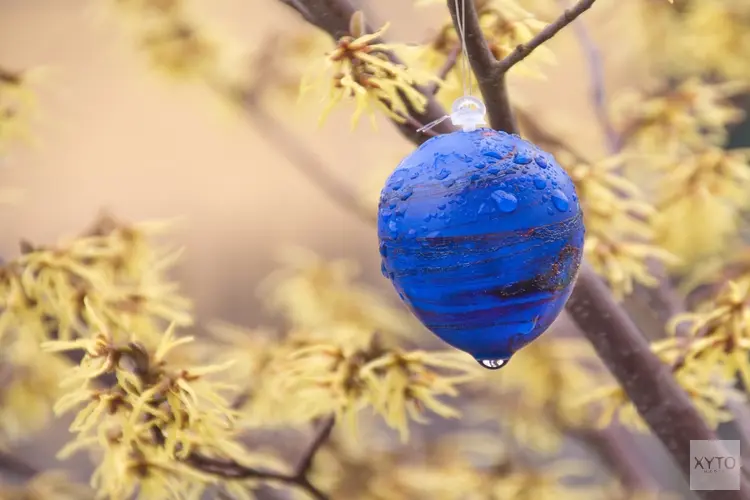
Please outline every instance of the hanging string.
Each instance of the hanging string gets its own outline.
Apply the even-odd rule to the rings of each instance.
[[[465,27],[466,15],[466,2],[471,0],[454,0],[457,32],[461,45],[461,54],[459,63],[460,79],[464,96],[458,98],[452,105],[452,113],[437,119],[425,125],[417,130],[418,133],[429,131],[450,117],[455,126],[460,126],[466,131],[471,131],[476,129],[478,125],[482,125],[486,123],[483,118],[486,111],[484,104],[478,99],[472,96],[473,90],[472,74],[466,42],[466,31]]]
[[[465,21],[466,15],[465,10],[466,0],[454,0],[456,15],[456,23],[461,46],[461,52],[462,52],[460,64],[461,68],[461,77],[464,96],[472,96],[472,78],[469,58],[466,46],[465,25]],[[459,1],[462,7],[459,10]]]

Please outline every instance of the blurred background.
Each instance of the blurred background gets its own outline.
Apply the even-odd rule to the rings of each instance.
[[[187,250],[176,271],[186,295],[194,299],[198,321],[219,319],[247,326],[274,325],[277,320],[260,306],[257,286],[277,264],[278,250],[289,245],[303,246],[329,258],[349,257],[360,263],[364,280],[395,300],[390,285],[381,277],[376,232],[342,209],[291,166],[282,153],[257,133],[256,125],[226,109],[207,89],[165,78],[153,71],[127,30],[127,22],[109,3],[84,0],[0,0],[0,63],[10,69],[41,68],[37,85],[37,108],[28,143],[12,147],[0,161],[0,182],[13,190],[13,202],[0,208],[0,257],[17,256],[20,239],[43,245],[80,233],[103,209],[128,221],[180,218],[180,224],[169,239]],[[262,106],[285,121],[298,141],[311,147],[331,173],[360,195],[367,209],[373,211],[380,183],[412,146],[381,118],[377,132],[364,122],[353,133],[350,129],[350,109],[338,110],[319,128],[315,109],[268,99]],[[511,95],[529,112],[543,119],[545,127],[596,156],[602,154],[604,142],[591,105],[585,58],[571,30],[566,30],[549,44],[558,61],[544,70],[546,78],[511,77]],[[295,33],[305,27],[281,2],[266,0],[196,0],[192,3],[197,17],[241,63],[274,33]],[[643,37],[633,2],[601,1],[581,19],[604,54],[606,85],[612,94],[649,80],[648,68],[642,59]],[[361,2],[373,26],[390,19],[389,39],[415,43],[427,39],[447,19],[443,8],[419,9],[404,0]],[[63,420],[40,439],[21,446],[21,454],[40,468],[54,462],[54,452],[67,438]],[[746,122],[735,129],[732,145],[750,145],[750,127]],[[89,472],[84,458],[72,463],[83,480]]]

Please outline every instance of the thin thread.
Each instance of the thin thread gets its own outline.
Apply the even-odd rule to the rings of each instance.
[[[460,67],[463,91],[464,95],[472,96],[473,91],[468,52],[466,46],[465,26],[466,10],[466,0],[454,0],[457,20],[457,27],[462,49],[462,55]]]

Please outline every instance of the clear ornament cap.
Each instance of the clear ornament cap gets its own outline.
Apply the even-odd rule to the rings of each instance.
[[[454,126],[459,127],[464,131],[470,132],[475,130],[481,126],[487,123],[484,117],[486,113],[486,107],[480,99],[472,96],[462,96],[455,100],[452,105],[450,118]]]
[[[475,97],[465,95],[455,100],[452,105],[451,114],[443,116],[424,126],[418,129],[417,132],[424,132],[428,131],[449,118],[454,126],[459,127],[464,131],[469,132],[473,131],[483,125],[487,124],[484,118],[486,111],[486,107],[481,100]]]

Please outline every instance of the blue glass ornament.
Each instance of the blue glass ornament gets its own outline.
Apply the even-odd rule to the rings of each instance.
[[[453,122],[465,130],[431,138],[401,162],[388,179],[380,197],[378,220],[378,230],[383,274],[390,279],[401,298],[426,327],[447,343],[470,354],[484,367],[494,369],[504,366],[515,352],[541,335],[560,313],[572,290],[581,260],[585,232],[581,210],[573,182],[551,155],[517,136],[475,126],[483,122],[484,108],[480,100],[464,98],[454,106]],[[467,101],[474,109],[466,108]]]

